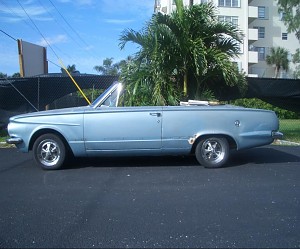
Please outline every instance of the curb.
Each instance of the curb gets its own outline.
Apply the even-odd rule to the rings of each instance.
[[[15,145],[11,145],[6,143],[7,142],[0,142],[0,148],[16,148]]]
[[[295,146],[300,146],[300,143],[293,142],[285,140],[275,140],[272,144],[276,145],[280,145]]]

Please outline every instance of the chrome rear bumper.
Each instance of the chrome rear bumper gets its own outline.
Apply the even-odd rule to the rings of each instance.
[[[278,131],[273,131],[272,134],[272,138],[275,139],[282,139],[283,137],[283,133],[282,133]]]

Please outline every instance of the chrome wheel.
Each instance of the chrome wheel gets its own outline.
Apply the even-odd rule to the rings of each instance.
[[[200,164],[201,164],[206,167],[211,168],[215,168],[220,167],[227,161],[229,153],[229,146],[227,140],[224,138],[214,137],[211,137],[200,140],[196,148],[196,157]]]
[[[53,141],[49,140],[45,140],[41,142],[40,147],[41,147],[40,150],[36,151],[40,154],[38,155],[37,155],[41,163],[42,163],[45,165],[50,167],[56,165],[60,158],[60,149],[57,144]]]
[[[221,161],[224,158],[225,152],[221,145],[218,141],[210,140],[208,140],[203,143],[201,152],[204,159],[204,160],[217,163]]]
[[[40,166],[45,169],[56,169],[60,168],[65,160],[66,152],[64,143],[63,143],[59,137],[53,134],[47,134],[40,136],[35,142],[33,148],[34,158],[36,163]]]

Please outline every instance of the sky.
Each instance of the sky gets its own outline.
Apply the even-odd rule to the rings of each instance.
[[[154,5],[154,0],[0,0],[0,72],[9,76],[20,71],[18,52],[17,39],[43,46],[47,48],[48,69],[49,73],[55,73],[60,72],[60,67],[59,58],[65,66],[75,64],[77,70],[83,73],[88,73],[97,74],[93,66],[102,65],[104,58],[113,58],[113,63],[118,62],[137,52],[139,48],[136,44],[128,43],[123,50],[120,50],[119,43],[119,39],[125,29],[132,29],[136,31],[140,31],[150,19],[153,13]]]

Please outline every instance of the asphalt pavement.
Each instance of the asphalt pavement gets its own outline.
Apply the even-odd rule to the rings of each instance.
[[[45,171],[34,165],[31,154],[24,154],[14,149],[0,149],[0,248],[201,248],[300,248],[300,146],[267,146],[244,151],[232,155],[226,167],[218,169],[206,169],[198,165],[194,157],[147,157],[123,158],[78,159],[65,169],[54,171]]]

